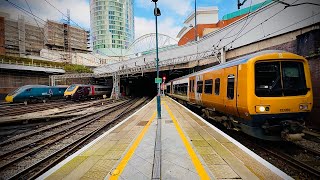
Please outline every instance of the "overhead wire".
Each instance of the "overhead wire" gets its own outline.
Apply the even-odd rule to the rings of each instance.
[[[292,24],[280,29],[280,30],[275,31],[257,40],[258,41],[262,40],[262,39],[271,35],[282,30],[299,23],[304,21],[319,14],[320,14],[320,12],[317,13],[312,15],[306,18],[296,22]],[[255,29],[261,25],[268,21],[277,15],[285,9],[287,8],[285,6],[284,9],[283,9],[276,13],[272,16],[260,23],[255,26],[247,31],[239,37],[239,38],[247,34],[251,31]],[[226,44],[226,46],[230,44],[231,43],[233,42],[230,42]],[[296,1],[291,4],[293,4],[298,1],[300,0],[296,0]]]
[[[246,28],[248,24],[250,24],[250,23],[252,20],[256,15],[255,13],[253,16],[247,24],[246,23],[249,17],[250,17],[252,2],[252,0],[251,0],[249,13],[248,13],[246,17],[245,17],[246,19],[244,24],[238,33],[235,34],[231,36],[225,37],[231,32],[238,27],[241,23],[237,23],[237,24],[232,30],[227,33],[218,41],[212,46],[217,47],[218,47],[222,41],[222,40],[231,38],[238,35],[239,34],[243,31],[244,28],[245,30],[245,26]],[[259,9],[264,6],[267,1],[264,1],[260,6],[258,9]],[[218,44],[218,45],[215,44],[219,43]]]

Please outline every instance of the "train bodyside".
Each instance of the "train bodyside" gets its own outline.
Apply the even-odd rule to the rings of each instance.
[[[111,92],[111,88],[107,87],[108,86],[90,85],[86,85],[74,84],[70,86],[69,87],[65,92],[64,95],[66,99],[71,99],[76,100],[92,98],[97,97],[101,97],[104,95],[110,96]]]
[[[274,51],[266,51],[251,55],[214,67],[183,77],[189,79],[188,86],[188,90],[184,100],[191,104],[195,104],[203,108],[204,115],[211,119],[222,123],[229,128],[236,128],[252,136],[269,140],[279,140],[281,136],[290,138],[301,134],[305,118],[312,109],[313,101],[310,73],[307,61],[303,57],[289,53]],[[170,95],[181,100],[181,95],[177,94],[172,87]],[[167,86],[171,86],[178,80],[173,80],[172,84],[168,83]]]
[[[23,102],[38,101],[40,100],[45,101],[49,99],[58,99],[63,97],[63,94],[67,87],[60,86],[56,86],[36,85],[25,85],[27,86],[23,86],[8,94],[5,99],[6,102]]]
[[[93,96],[102,97],[103,95],[110,96],[111,94],[112,88],[107,86],[103,86],[95,85],[93,86],[91,86],[91,96]]]

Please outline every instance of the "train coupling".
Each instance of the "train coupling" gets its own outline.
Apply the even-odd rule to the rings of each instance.
[[[283,130],[281,132],[281,137],[286,140],[289,141],[298,141],[303,139],[301,138],[305,135],[302,132],[304,128],[303,121],[294,121],[289,120],[281,122],[282,126],[283,126]]]

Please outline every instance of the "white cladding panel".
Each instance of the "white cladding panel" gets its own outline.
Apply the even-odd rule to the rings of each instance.
[[[320,22],[320,8],[317,6],[308,4],[289,7],[285,8],[285,5],[274,2],[254,12],[248,16],[241,19],[219,30],[212,32],[200,40],[196,43],[192,43],[165,51],[159,52],[159,62],[163,61],[195,54],[205,52],[209,50],[213,50],[213,46],[219,46],[216,48],[235,48],[243,46],[282,34],[309,26],[314,24]],[[148,55],[137,57],[127,61],[99,67],[94,70],[95,74],[104,73],[110,73],[115,72],[124,68],[133,68],[137,66],[141,66],[155,61],[155,54],[148,54]],[[301,0],[296,3],[319,3],[319,0]],[[296,0],[283,0],[285,2],[291,4]]]
[[[181,79],[173,81],[173,85],[180,84],[188,83],[189,82],[189,78],[183,78],[185,79]]]

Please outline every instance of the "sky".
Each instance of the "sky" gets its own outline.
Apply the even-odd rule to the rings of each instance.
[[[47,2],[44,0],[7,0],[10,1],[0,0],[0,12],[10,12],[11,18],[16,19],[18,14],[27,15],[18,9],[20,7],[30,12],[44,20],[48,19],[57,21],[61,21],[67,18],[58,11],[67,14],[67,9],[70,9],[72,24],[73,22],[85,29],[90,30],[90,11],[89,0],[47,0]],[[161,15],[158,19],[158,23],[159,33],[165,34],[175,38],[184,25],[183,23],[189,14],[191,14],[194,10],[194,6],[195,0],[158,0],[158,6],[161,11]],[[137,38],[145,34],[151,33],[155,32],[155,22],[153,14],[154,3],[149,0],[134,0],[135,26],[135,37]],[[219,19],[221,19],[223,15],[233,12],[237,10],[237,0],[197,0],[197,7],[217,6],[219,10]],[[251,4],[256,4],[265,0],[247,0],[243,7],[247,7]],[[35,24],[35,20],[28,17],[28,21]],[[37,18],[39,25],[44,24],[45,23]],[[54,6],[53,8],[50,4]]]

